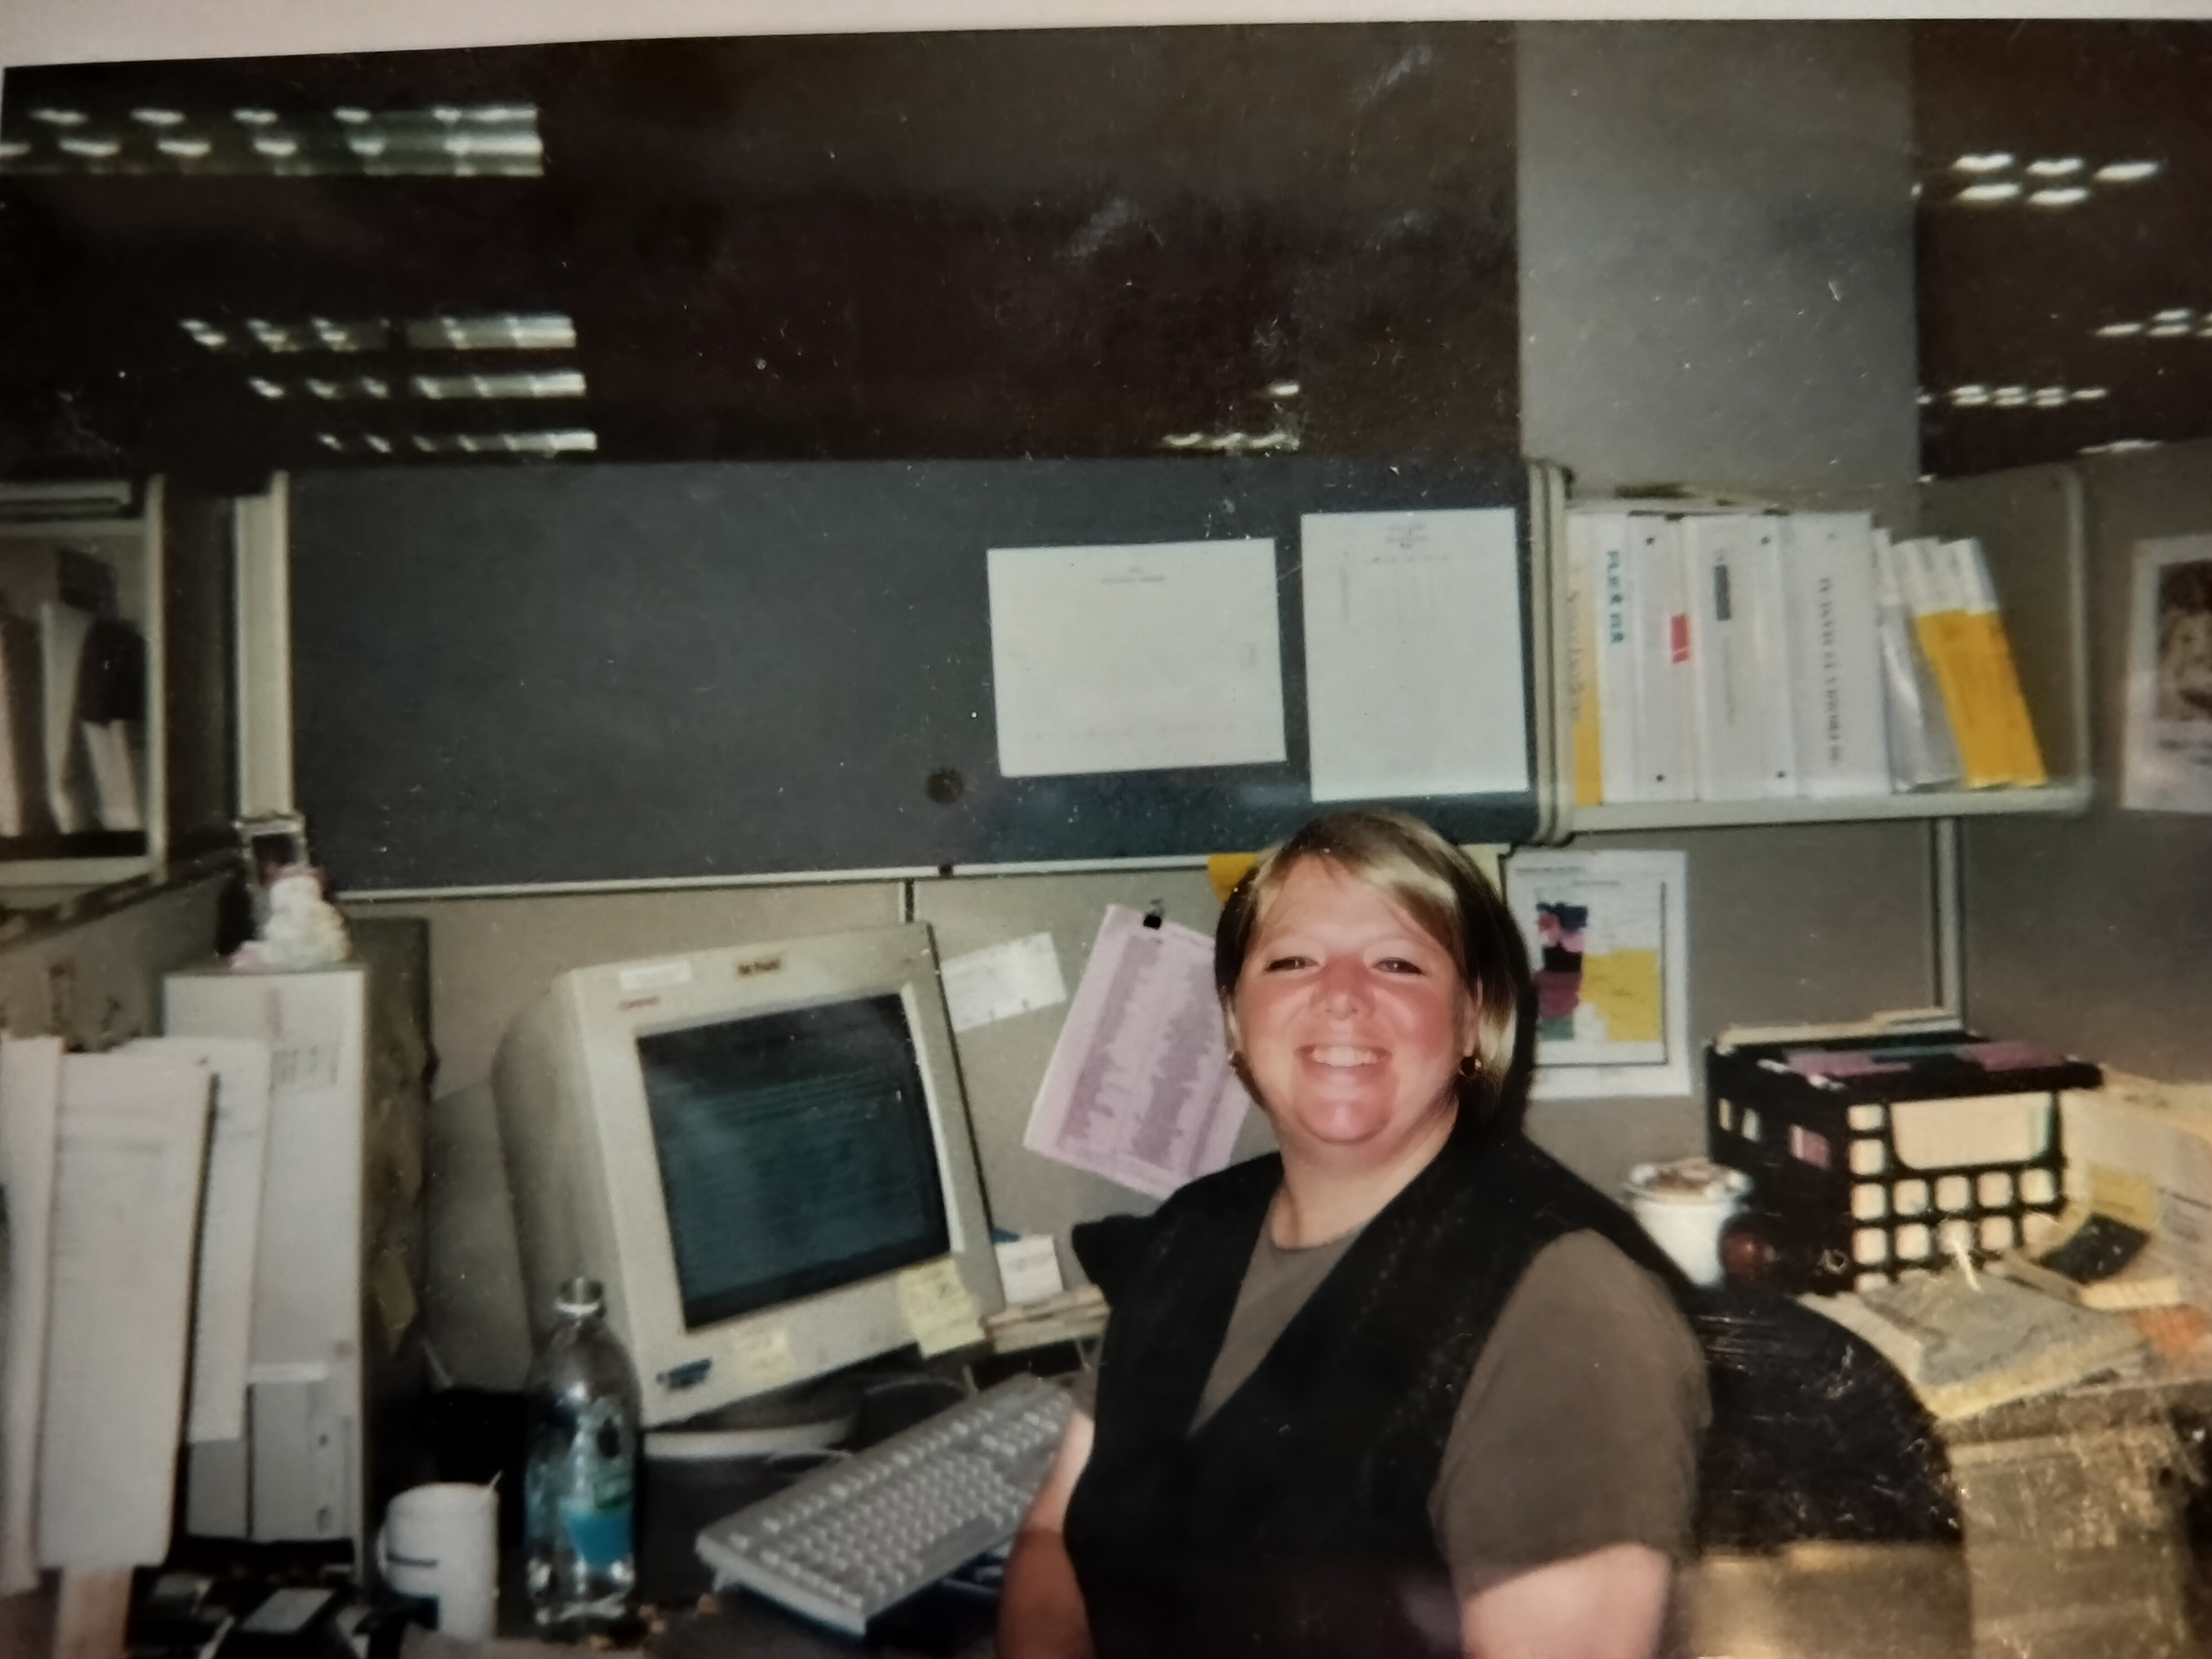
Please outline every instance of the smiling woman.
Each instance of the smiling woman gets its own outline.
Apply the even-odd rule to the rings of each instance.
[[[1146,1260],[1117,1298],[1097,1377],[1016,1547],[1000,1635],[1006,1659],[1055,1655],[1537,1655],[1642,1659],[1664,1643],[1674,1564],[1688,1552],[1698,1438],[1706,1413],[1702,1358],[1672,1301],[1672,1270],[1631,1221],[1521,1137],[1533,1002],[1524,950],[1494,890],[1459,851],[1417,819],[1365,811],[1319,818],[1262,858],[1224,910],[1215,971],[1241,1073],[1274,1126],[1281,1152],[1185,1187],[1159,1212]]]

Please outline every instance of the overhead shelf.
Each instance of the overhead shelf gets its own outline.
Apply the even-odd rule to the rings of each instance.
[[[2091,799],[2091,786],[2084,781],[2069,781],[2039,787],[1928,792],[1844,799],[1790,799],[1760,801],[1631,803],[1570,809],[1572,830],[1580,833],[2027,814],[2069,815],[2086,811]]]
[[[2043,787],[1893,793],[1846,799],[1804,798],[1577,805],[1574,801],[1565,491],[1538,489],[1534,529],[1550,550],[1548,594],[1538,590],[1539,616],[1549,616],[1547,660],[1539,678],[1550,688],[1551,705],[1539,713],[1540,751],[1547,756],[1546,840],[1560,842],[1579,834],[1806,823],[2081,813],[2092,801],[2085,527],[2080,480],[2070,466],[2046,465],[1923,485],[1917,499],[1917,524],[1888,526],[1896,533],[1978,538],[1987,556],[2028,706],[2051,780]],[[1741,499],[1706,496],[1608,503],[1642,511],[1667,512],[1747,505]]]

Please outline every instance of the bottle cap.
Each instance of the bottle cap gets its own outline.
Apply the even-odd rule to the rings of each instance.
[[[603,1314],[605,1310],[604,1288],[600,1281],[588,1277],[574,1277],[562,1282],[556,1294],[554,1310],[556,1315],[569,1317]]]

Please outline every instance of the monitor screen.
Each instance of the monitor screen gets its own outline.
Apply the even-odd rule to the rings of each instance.
[[[951,1241],[927,1098],[901,997],[885,994],[637,1035],[636,1040],[686,1327],[694,1329],[945,1255]]]

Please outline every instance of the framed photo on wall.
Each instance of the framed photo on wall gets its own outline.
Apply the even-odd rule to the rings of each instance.
[[[2138,542],[2130,617],[2124,806],[2136,810],[2212,813],[2212,534]]]

